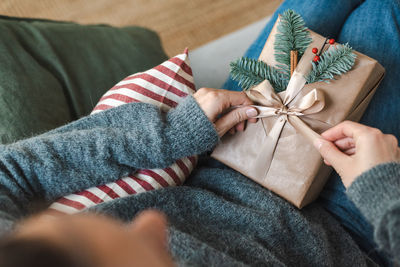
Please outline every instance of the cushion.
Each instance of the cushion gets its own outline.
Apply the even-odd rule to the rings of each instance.
[[[79,25],[74,23],[15,18],[0,16],[0,143],[8,143],[49,130],[90,113],[97,99],[109,88],[128,74],[145,70],[162,62],[167,59],[162,49],[158,36],[152,31],[138,27],[130,27],[118,28],[105,25]]]
[[[127,77],[118,83],[103,95],[93,110],[92,114],[100,112],[104,110],[132,102],[143,102],[155,105],[165,112],[172,108],[176,107],[181,100],[188,95],[194,93],[195,89],[191,68],[189,62],[187,48],[184,53],[176,56],[149,70],[141,73],[134,74]],[[100,203],[135,194],[165,187],[180,185],[186,178],[194,168],[197,160],[197,156],[192,156],[177,160],[174,164],[167,168],[163,169],[140,170],[114,182],[92,188],[60,198],[49,207],[50,211],[60,213],[75,213]]]

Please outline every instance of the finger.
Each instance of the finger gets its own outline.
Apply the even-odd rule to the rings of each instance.
[[[150,261],[146,260],[149,264],[136,264],[139,266],[176,266],[173,262],[172,258],[168,251],[167,232],[167,220],[165,216],[160,212],[153,210],[148,210],[150,211],[145,211],[139,214],[135,220],[131,224],[129,229],[131,234],[132,234],[131,238],[137,242],[137,244],[144,248],[144,254],[143,258],[151,256],[155,258]]]
[[[372,128],[361,124],[349,121],[345,121],[329,129],[320,135],[325,138],[325,139],[330,141],[334,141],[348,137],[353,138],[354,142],[360,132],[365,131],[370,129]]]
[[[349,149],[348,149],[344,151],[343,152],[348,155],[350,156],[355,154],[356,151],[355,148],[351,148]]]
[[[243,121],[239,123],[235,126],[236,131],[244,131],[245,127],[245,121]]]
[[[249,121],[247,122],[254,123],[255,123],[259,120],[256,118],[251,118],[247,120]]]
[[[137,234],[144,235],[146,239],[150,241],[165,247],[167,246],[167,221],[165,215],[157,211],[151,210],[149,211],[145,211],[139,214],[136,218],[131,225],[131,230]]]
[[[219,136],[223,136],[226,132],[237,124],[243,121],[248,119],[248,118],[257,116],[258,113],[256,109],[251,107],[244,107],[240,108],[237,108],[233,110],[226,114],[215,122],[215,127],[219,135]]]
[[[324,160],[330,163],[335,169],[338,167],[342,167],[348,164],[349,159],[351,159],[350,157],[339,150],[332,142],[322,139],[316,139],[314,142],[314,146],[318,149]]]
[[[334,143],[340,150],[344,151],[355,147],[355,144],[353,138],[347,137],[340,139],[335,141]]]
[[[331,164],[326,160],[324,160],[324,162],[326,165],[331,166]]]
[[[241,105],[250,105],[254,104],[248,97],[245,92],[241,91],[242,92],[236,92],[225,90],[224,91],[224,92],[226,95],[229,102],[230,106]]]

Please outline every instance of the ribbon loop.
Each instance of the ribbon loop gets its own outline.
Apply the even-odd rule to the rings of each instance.
[[[274,92],[272,87],[269,82],[266,80],[261,83],[252,89],[245,92],[251,100],[260,105],[253,105],[259,112],[258,118],[264,118],[274,116],[278,116],[282,115],[289,116],[302,116],[310,114],[318,113],[324,108],[325,104],[325,100],[324,95],[322,91],[318,89],[314,89],[312,90],[304,96],[298,99],[292,104],[288,105],[283,103],[282,99]],[[289,103],[294,99],[287,98]],[[298,90],[294,90],[297,92]]]
[[[304,115],[317,113],[321,111],[324,108],[325,104],[325,99],[324,95],[322,91],[318,89],[313,89],[299,100],[292,104],[289,110],[301,113]]]
[[[263,106],[276,108],[280,108],[283,104],[281,98],[275,92],[268,80],[264,80],[264,81],[255,87],[254,86],[251,90],[245,91],[248,97],[255,103]]]

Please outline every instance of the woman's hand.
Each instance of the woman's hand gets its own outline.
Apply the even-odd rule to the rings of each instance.
[[[400,150],[397,139],[393,135],[383,134],[380,130],[349,121],[345,121],[333,127],[322,134],[323,139],[318,139],[313,143],[319,150],[326,164],[332,165],[341,177],[344,185],[347,189],[351,184],[360,174],[381,163],[395,162],[400,161]]]
[[[245,127],[245,121],[255,122],[258,120],[252,117],[258,116],[258,112],[255,108],[247,106],[254,103],[248,98],[244,92],[235,92],[222,89],[200,88],[193,96],[211,122],[213,122],[219,136],[221,137],[229,130],[231,134],[235,132],[235,130],[239,131],[243,131]],[[224,114],[230,107],[238,105],[242,105],[244,107],[236,108]],[[223,115],[219,117],[222,113]]]

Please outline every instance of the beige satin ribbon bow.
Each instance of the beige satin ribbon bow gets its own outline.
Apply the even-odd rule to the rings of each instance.
[[[264,81],[260,84],[246,92],[247,96],[255,103],[259,105],[253,105],[259,112],[258,118],[265,118],[275,116],[279,117],[278,122],[281,122],[282,126],[277,128],[283,128],[284,124],[287,122],[291,123],[296,130],[305,135],[308,139],[312,141],[316,138],[320,138],[320,135],[307,126],[299,117],[317,113],[321,111],[325,106],[325,98],[322,90],[314,89],[302,97],[293,101],[298,93],[300,92],[306,83],[306,81],[300,73],[295,72],[292,77],[288,85],[284,99],[282,100],[280,96],[274,92],[273,88],[267,80]]]
[[[293,74],[286,90],[283,101],[280,96],[274,92],[273,88],[267,80],[245,92],[251,100],[258,105],[253,105],[259,112],[258,118],[278,117],[270,131],[266,130],[267,138],[267,142],[260,143],[260,155],[253,160],[259,161],[259,165],[255,164],[255,166],[265,166],[265,164],[271,164],[274,152],[282,131],[288,121],[295,129],[312,142],[317,138],[321,138],[320,135],[313,130],[298,117],[301,117],[320,112],[325,107],[325,98],[322,90],[314,89],[302,97],[296,97],[303,88],[306,83],[303,75],[295,71]],[[322,123],[326,125],[326,123],[316,120],[318,124]],[[266,166],[265,170],[268,172],[270,166]]]

